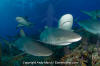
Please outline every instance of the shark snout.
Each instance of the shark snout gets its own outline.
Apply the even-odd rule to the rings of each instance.
[[[76,42],[81,40],[82,38],[82,37],[78,35],[79,36],[74,37],[74,38],[69,40],[69,42]]]

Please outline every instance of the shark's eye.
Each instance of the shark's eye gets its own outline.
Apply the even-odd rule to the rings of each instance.
[[[64,22],[60,25],[64,25],[66,23],[70,23],[70,21],[66,21]]]
[[[68,22],[69,23],[71,21],[66,21],[64,22],[62,23],[64,24]]]

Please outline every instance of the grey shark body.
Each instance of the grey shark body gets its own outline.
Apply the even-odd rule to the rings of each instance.
[[[100,34],[100,21],[92,19],[88,20],[79,21],[78,24],[86,30],[94,34]]]
[[[34,40],[31,38],[26,36],[23,29],[21,29],[20,32],[21,37],[20,37],[16,40],[10,43],[10,42],[2,38],[1,38],[6,44],[11,45],[15,47],[19,50],[23,51],[25,53],[35,56],[49,56],[53,54],[52,50],[51,50],[46,47],[42,46],[42,43],[38,42],[39,41]]]
[[[32,26],[32,23],[28,21],[28,20],[23,17],[16,17],[16,21],[19,23],[17,27],[18,28],[19,27],[23,27],[24,26],[28,27]]]
[[[48,28],[44,30],[40,35],[40,40],[41,42],[53,45],[59,45],[57,46],[62,45],[60,46],[64,45],[68,45],[72,43],[72,42],[76,42],[80,40],[81,38],[79,35],[71,31],[68,31],[56,28]]]
[[[27,37],[22,37],[24,38],[19,38],[19,39],[14,42],[16,43],[14,43],[16,47],[20,50],[24,51],[26,53],[36,56],[48,56],[52,55],[53,52],[47,48],[43,46],[42,45],[41,43],[33,40]]]

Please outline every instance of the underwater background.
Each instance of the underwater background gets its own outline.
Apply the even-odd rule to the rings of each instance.
[[[0,39],[1,37],[0,42],[1,46],[0,51],[2,47],[2,49],[2,50],[0,54],[1,57],[0,58],[7,57],[0,61],[0,64],[2,64],[2,66],[29,66],[27,65],[23,65],[22,62],[23,61],[42,61],[46,60],[53,61],[57,60],[58,61],[65,61],[67,59],[67,55],[69,54],[64,54],[64,48],[66,48],[66,46],[62,47],[50,46],[48,47],[56,53],[52,56],[48,57],[37,57],[30,55],[28,55],[24,54],[23,56],[19,55],[16,60],[16,57],[14,57],[23,52],[18,50],[15,48],[13,48],[11,52],[14,52],[13,55],[9,55],[9,49],[7,44],[3,42],[1,36],[10,42],[14,42],[12,41],[16,40],[16,35],[18,38],[19,30],[21,29],[16,29],[18,22],[16,21],[16,17],[19,16],[25,17],[28,20],[32,23],[35,24],[34,26],[30,28],[24,27],[24,30],[27,36],[35,37],[38,41],[40,33],[43,31],[45,26],[54,27],[58,27],[58,22],[61,16],[65,14],[72,14],[74,19],[74,20],[78,18],[78,20],[83,20],[91,18],[87,15],[81,12],[81,10],[85,11],[89,11],[100,10],[100,0],[0,0]],[[80,44],[84,43],[86,41],[86,43],[89,43],[89,46],[86,45],[88,47],[90,47],[93,42],[93,47],[97,41],[96,35],[92,34],[89,32],[83,29],[74,21],[73,29],[75,29],[77,33],[84,37],[83,38],[80,42],[74,43],[68,47],[70,47],[70,49],[66,49],[66,51],[71,51],[71,53],[74,53],[74,51],[77,51],[77,48],[81,49],[80,48]],[[90,60],[87,61],[91,61],[91,63],[87,62],[86,63],[84,62],[80,63],[80,65],[74,65],[76,66],[91,66],[92,64],[92,60],[90,59],[89,58],[91,57],[87,58]],[[29,65],[31,66],[46,66],[48,65],[39,64],[41,65],[34,64],[36,65]],[[79,50],[82,51],[78,53],[80,54],[84,50]],[[7,56],[8,54],[8,57],[11,57],[11,59],[8,59]],[[51,64],[50,66],[57,66],[52,64]],[[91,52],[89,53],[88,51],[85,53],[90,54]],[[98,66],[100,65],[100,58],[99,61],[99,65],[96,66]],[[84,45],[83,44],[81,48],[83,48]],[[75,52],[75,55],[77,54],[78,56],[77,52]],[[60,65],[63,66],[68,66],[66,65]],[[49,25],[50,21],[52,21],[51,24],[50,23]],[[88,39],[90,40],[87,41],[87,39]],[[84,51],[83,54],[85,54]],[[70,66],[75,66],[73,65],[72,65]],[[72,57],[71,54],[70,56]],[[74,50],[75,48],[76,50]],[[83,65],[81,64],[83,63]],[[80,30],[81,29],[83,30]],[[57,51],[59,52],[56,52]]]
[[[1,0],[0,3],[0,26],[1,24],[0,29],[1,32],[0,33],[1,36],[10,35],[16,35],[16,27],[17,23],[15,19],[16,16],[25,16],[29,17],[29,20],[34,23],[36,23],[39,25],[34,26],[33,31],[30,31],[30,33],[32,33],[33,35],[33,33],[38,31],[39,28],[40,30],[40,26],[44,25],[40,22],[45,18],[46,18],[47,14],[46,11],[47,13],[48,7],[51,3],[54,9],[54,15],[53,17],[57,19],[58,20],[59,20],[61,16],[67,13],[69,13],[73,15],[74,19],[77,18],[83,19],[88,18],[88,16],[83,14],[83,13],[80,12],[80,10],[87,10],[87,11],[99,9],[100,7],[98,6],[100,6],[99,2],[100,4],[99,0],[79,0],[75,1],[71,0],[56,0],[58,1],[54,0],[20,0],[22,1],[18,0]]]

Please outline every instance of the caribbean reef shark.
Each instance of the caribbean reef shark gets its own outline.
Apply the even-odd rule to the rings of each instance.
[[[99,20],[89,19],[87,20],[79,21],[78,24],[86,30],[94,34],[100,34],[100,21]]]
[[[81,36],[73,32],[74,31],[65,30],[57,28],[48,28],[44,30],[40,35],[40,41],[44,43],[53,45],[60,46],[68,45],[74,42],[76,42],[80,40],[81,40]]]
[[[30,38],[26,36],[23,29],[20,30],[21,37],[20,37],[16,40],[15,41],[10,43],[9,41],[4,41],[6,40],[2,39],[5,43],[12,45],[18,49],[24,52],[25,53],[35,56],[49,56],[53,54],[53,52],[49,49],[46,47],[42,46],[42,43],[41,43]]]
[[[16,21],[20,24],[18,24],[17,28],[25,26],[28,27],[32,26],[33,24],[23,17],[18,16],[17,18],[16,16]]]

